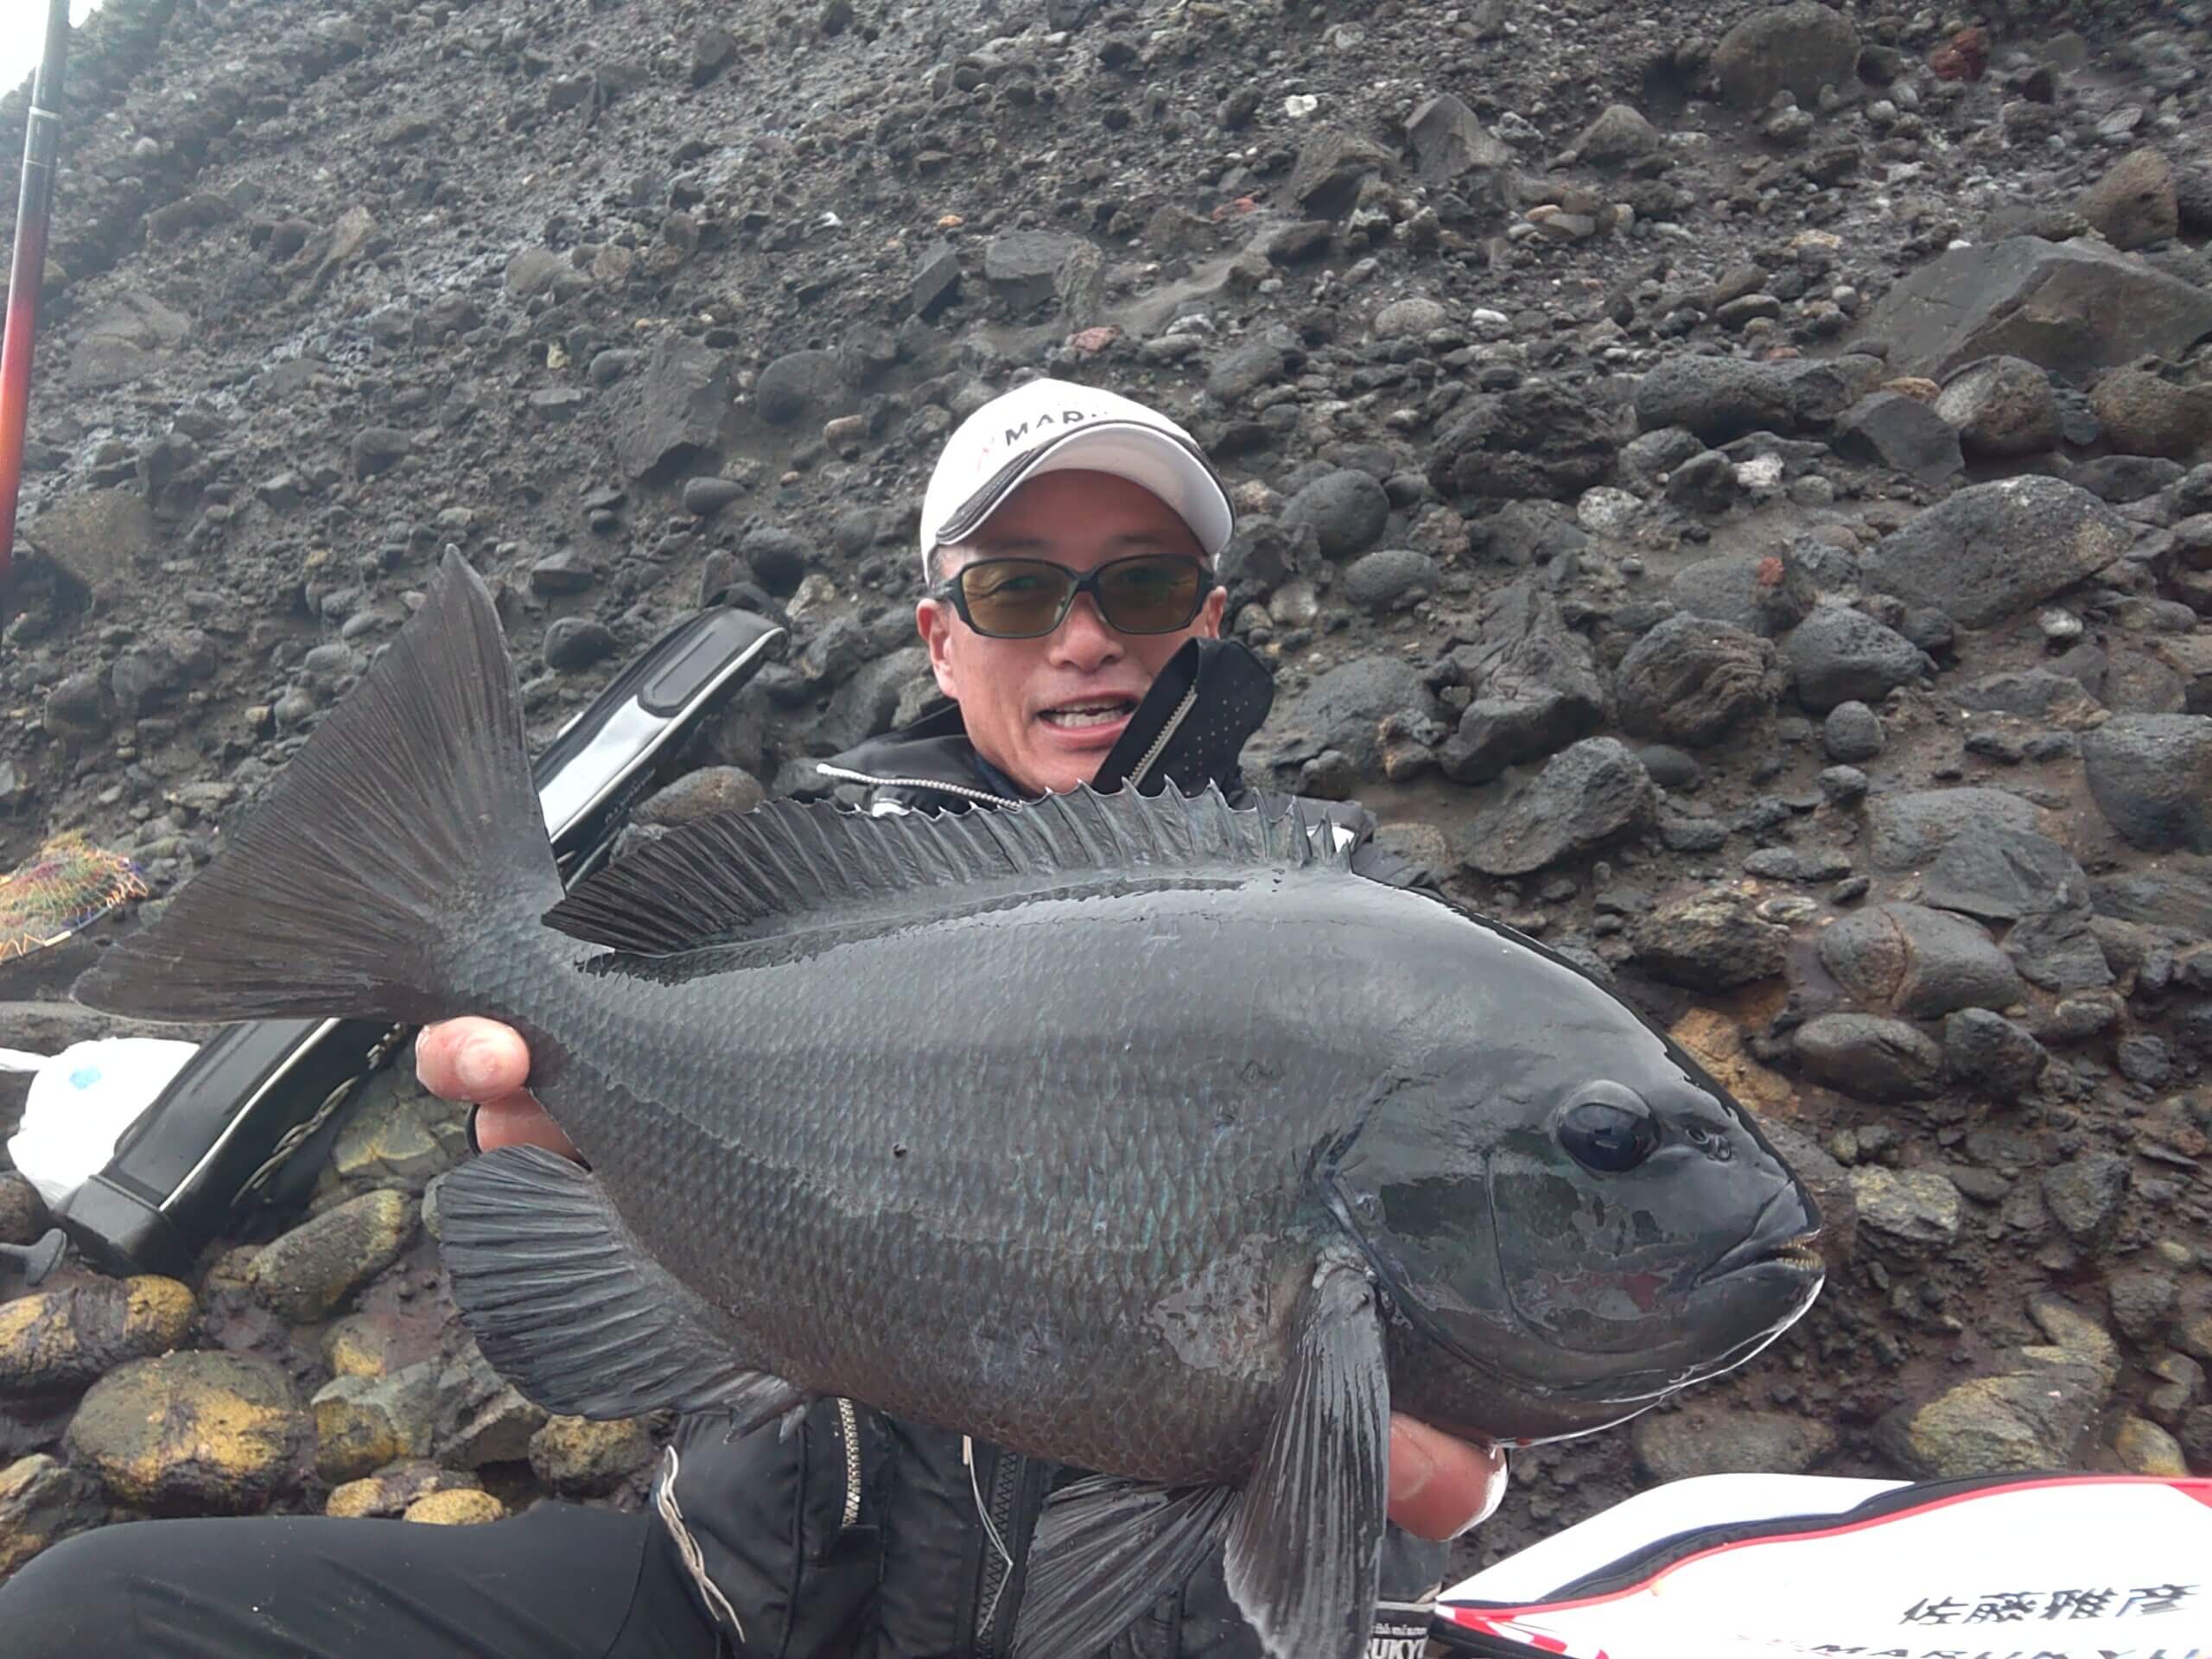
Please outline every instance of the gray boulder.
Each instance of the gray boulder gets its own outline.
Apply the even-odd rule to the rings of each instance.
[[[1866,556],[1862,569],[1869,584],[1914,604],[1936,607],[1966,627],[1987,627],[2104,569],[2127,551],[2133,537],[2126,522],[2088,492],[2062,480],[2043,476],[2024,476],[1963,488],[1885,538]]]

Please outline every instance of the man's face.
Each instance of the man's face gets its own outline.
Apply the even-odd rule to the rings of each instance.
[[[978,634],[963,623],[950,602],[925,598],[917,607],[917,621],[941,691],[960,703],[966,731],[982,757],[1027,790],[1064,792],[1091,780],[1161,667],[1190,639],[1218,637],[1227,593],[1217,588],[1209,594],[1191,626],[1171,634],[1123,635],[1106,625],[1091,594],[1081,595],[1053,633],[1036,639],[998,639]],[[937,575],[942,580],[976,559],[996,556],[1039,557],[1083,573],[1115,559],[1162,551],[1201,559],[1198,541],[1175,511],[1143,487],[1112,474],[1065,470],[1031,479],[1014,493],[966,543],[939,550]]]

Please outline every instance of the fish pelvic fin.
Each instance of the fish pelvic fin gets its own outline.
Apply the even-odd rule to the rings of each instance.
[[[1230,1525],[1224,1559],[1227,1587],[1272,1659],[1356,1659],[1365,1652],[1372,1624],[1387,1508],[1389,1401],[1382,1319],[1372,1283],[1361,1266],[1330,1259],[1317,1267],[1294,1337],[1283,1398]]]
[[[1052,1495],[1039,1519],[1015,1635],[1014,1659],[1098,1652],[1210,1558],[1219,1557],[1230,1597],[1255,1631],[1268,1659],[1357,1659],[1368,1649],[1386,1519],[1389,1404],[1381,1316],[1371,1282],[1357,1263],[1333,1259],[1320,1263],[1304,1300],[1281,1401],[1245,1486],[1168,1488],[1109,1477],[1089,1477]]]
[[[743,1361],[715,1332],[708,1304],[643,1250],[591,1174],[557,1154],[522,1145],[480,1154],[450,1173],[439,1188],[440,1246],[456,1305],[489,1363],[526,1396],[552,1412],[604,1421],[660,1410],[732,1414],[732,1433],[749,1431],[807,1403],[801,1389]]]
[[[156,1020],[223,1022],[281,1018],[378,1018],[415,1025],[462,1011],[453,960],[495,918],[536,914],[561,896],[562,886],[531,773],[516,681],[491,595],[477,573],[449,550],[424,605],[283,769],[213,863],[185,883],[151,925],[111,947],[73,988],[77,1001],[101,1011]]]
[[[834,922],[841,912],[895,904],[900,895],[954,887],[981,899],[1091,870],[1350,864],[1328,825],[1286,797],[1236,808],[1211,783],[1201,793],[1097,791],[1087,785],[1015,807],[959,813],[858,814],[831,803],[771,802],[747,812],[716,814],[682,825],[583,880],[543,917],[548,927],[588,942],[640,955],[666,954],[711,944],[734,943]]]

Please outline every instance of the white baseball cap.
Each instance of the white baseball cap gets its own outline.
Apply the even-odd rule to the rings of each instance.
[[[1033,476],[1059,470],[1096,470],[1126,479],[1154,493],[1186,523],[1208,560],[1218,556],[1234,533],[1234,512],[1226,490],[1195,441],[1182,427],[1150,408],[1114,393],[1063,380],[1039,378],[998,397],[966,418],[947,440],[925,492],[919,527],[925,582],[934,550],[970,537],[1016,488]]]

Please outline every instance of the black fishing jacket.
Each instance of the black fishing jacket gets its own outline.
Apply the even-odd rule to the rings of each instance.
[[[788,1438],[773,1425],[730,1441],[727,1419],[709,1414],[682,1421],[653,1488],[654,1502],[731,1654],[761,1659],[989,1659],[1010,1651],[1031,1535],[1050,1491],[1080,1474],[952,1433],[896,1420],[844,1399],[818,1402]],[[1166,669],[1097,776],[1100,787],[1218,785],[1233,803],[1250,799],[1237,757],[1269,709],[1272,677],[1241,645],[1208,640],[1186,646]],[[1018,802],[1022,793],[974,752],[955,707],[822,764],[820,791],[866,811],[988,810]],[[1218,1556],[1125,1632],[1109,1650],[1115,1659],[1260,1659],[1258,1641],[1229,1599]],[[1447,1549],[1391,1528],[1386,1532],[1370,1659],[1415,1659],[1421,1652]],[[1414,874],[1372,847],[1373,818],[1356,804],[1296,799],[1311,832],[1351,844],[1355,868],[1395,882]]]

